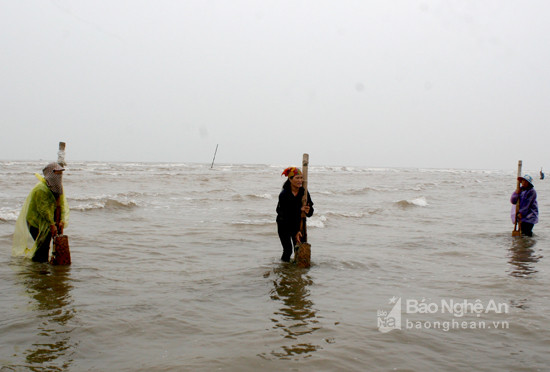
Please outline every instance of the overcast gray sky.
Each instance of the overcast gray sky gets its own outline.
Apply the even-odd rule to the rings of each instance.
[[[521,158],[527,168],[550,167],[548,146],[550,105],[550,2],[544,0],[442,1],[390,0],[309,0],[227,0],[141,0],[0,0],[0,124],[0,159],[55,159],[58,141],[67,141],[67,160],[210,162],[218,143],[217,163],[300,164],[302,152],[309,152],[311,165],[340,165],[493,169],[514,169]]]

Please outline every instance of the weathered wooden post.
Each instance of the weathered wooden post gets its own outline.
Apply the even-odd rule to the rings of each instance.
[[[512,233],[512,236],[520,236],[521,234],[521,220],[518,216],[520,207],[520,201],[518,196],[518,199],[516,203],[516,207],[515,224],[514,229]],[[521,177],[522,165],[522,160],[518,160],[517,181],[517,190],[521,189],[520,188],[520,182],[519,177]]]
[[[60,195],[56,201],[56,208],[54,214],[55,223],[59,233],[53,239],[53,243],[52,254],[50,258],[50,264],[55,265],[71,265],[71,259],[69,246],[68,237],[63,234],[63,228],[61,225],[61,199],[66,197],[64,195]],[[59,142],[58,158],[57,163],[64,168],[66,166],[65,157],[65,142]]]
[[[64,167],[66,166],[65,157],[65,142],[59,142],[58,159],[57,161],[60,166]]]
[[[300,230],[302,234],[301,243],[297,244],[294,250],[295,252],[295,261],[298,267],[306,268],[310,267],[311,251],[311,245],[307,241],[307,231],[306,220],[307,218],[304,212],[302,212],[302,218],[301,223]],[[302,206],[306,206],[308,202],[308,191],[307,184],[308,176],[309,154],[303,154],[302,169],[304,194],[302,200]]]

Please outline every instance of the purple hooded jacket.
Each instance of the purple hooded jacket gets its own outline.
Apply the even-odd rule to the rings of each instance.
[[[519,196],[515,191],[512,195],[510,200],[512,204],[516,204],[519,198],[519,212],[522,217],[521,221],[524,222],[534,224],[538,223],[538,209],[537,196],[536,192],[534,188],[528,189],[521,189]]]

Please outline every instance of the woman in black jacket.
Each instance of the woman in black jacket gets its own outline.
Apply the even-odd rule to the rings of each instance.
[[[277,211],[277,222],[278,234],[283,248],[282,261],[289,262],[292,254],[293,248],[296,244],[301,242],[302,234],[300,230],[302,217],[302,211],[307,217],[311,217],[314,211],[313,204],[308,191],[307,200],[307,205],[302,206],[302,199],[305,191],[303,187],[303,176],[301,170],[295,167],[289,167],[284,170],[282,174],[288,177],[280,193],[276,211]]]

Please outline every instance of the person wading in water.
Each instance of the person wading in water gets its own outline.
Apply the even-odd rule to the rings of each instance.
[[[54,162],[47,165],[43,170],[44,177],[35,174],[39,181],[34,187],[28,196],[23,206],[17,221],[14,235],[12,251],[12,256],[24,256],[31,259],[36,262],[48,262],[51,238],[63,233],[63,228],[67,225],[69,213],[69,208],[63,191],[62,180],[62,176],[64,168]],[[56,225],[55,216],[56,207],[60,207],[60,221]]]
[[[300,225],[303,211],[307,217],[311,217],[314,211],[313,204],[308,191],[306,206],[302,206],[302,199],[305,191],[302,186],[303,180],[303,176],[301,170],[295,167],[288,167],[281,174],[288,177],[282,188],[280,193],[276,210],[277,214],[277,225],[278,233],[283,249],[281,260],[285,262],[289,262],[295,245],[301,242],[301,238]]]
[[[537,194],[534,188],[532,177],[526,174],[522,177],[517,177],[520,182],[520,187],[514,191],[510,200],[512,204],[519,203],[519,211],[516,217],[521,223],[521,235],[532,236],[532,231],[534,224],[538,223],[538,218],[539,210],[538,212]]]

